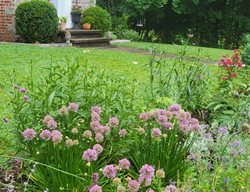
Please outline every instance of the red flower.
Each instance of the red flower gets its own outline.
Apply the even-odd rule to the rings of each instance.
[[[235,78],[239,75],[236,73],[231,73],[231,77],[234,78]]]
[[[225,81],[229,79],[226,77],[222,77],[222,81],[223,80]]]

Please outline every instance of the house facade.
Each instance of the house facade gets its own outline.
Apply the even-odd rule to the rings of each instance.
[[[5,41],[9,42],[14,41],[16,40],[15,29],[14,19],[15,9],[18,3],[19,3],[23,0],[0,0],[0,41]],[[67,27],[69,28],[72,26],[70,13],[72,6],[79,6],[83,8],[84,9],[90,6],[94,6],[96,4],[96,0],[49,0],[50,2],[54,4],[57,10],[58,14],[58,16],[66,16],[68,19]]]

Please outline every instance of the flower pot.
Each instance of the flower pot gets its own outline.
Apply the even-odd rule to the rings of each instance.
[[[91,24],[89,23],[84,23],[83,25],[83,29],[86,30],[90,30],[91,28]]]
[[[81,13],[77,13],[71,12],[72,21],[74,25],[73,26],[74,29],[79,29],[78,25],[80,21],[81,17]]]
[[[60,29],[61,31],[65,31],[66,29],[66,23],[60,23]]]

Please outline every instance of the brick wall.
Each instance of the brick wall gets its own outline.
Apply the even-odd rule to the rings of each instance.
[[[0,41],[15,41],[15,37],[14,18],[14,11],[15,9],[14,4],[14,0],[0,0]]]

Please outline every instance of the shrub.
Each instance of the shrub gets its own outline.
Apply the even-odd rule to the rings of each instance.
[[[95,29],[99,29],[104,31],[108,31],[110,30],[112,25],[111,18],[110,14],[105,10],[98,6],[94,7],[91,7],[84,10],[82,15],[82,19],[81,23],[83,23],[85,17],[91,17],[95,20],[94,21],[92,28]]]
[[[248,43],[245,48],[243,53],[242,54],[242,60],[244,63],[245,64],[248,66],[250,66],[250,43]]]
[[[57,35],[58,25],[58,21],[57,12],[55,8],[51,3],[39,0],[32,0],[32,1],[20,3],[17,7],[15,14],[16,30],[17,32],[20,36],[25,42],[34,43],[34,42],[49,43],[54,41]]]
[[[139,34],[139,33],[134,30],[130,29],[125,29],[127,30],[123,30],[122,35],[121,37],[127,39],[131,40],[132,41],[137,41],[141,40],[141,38]]]

